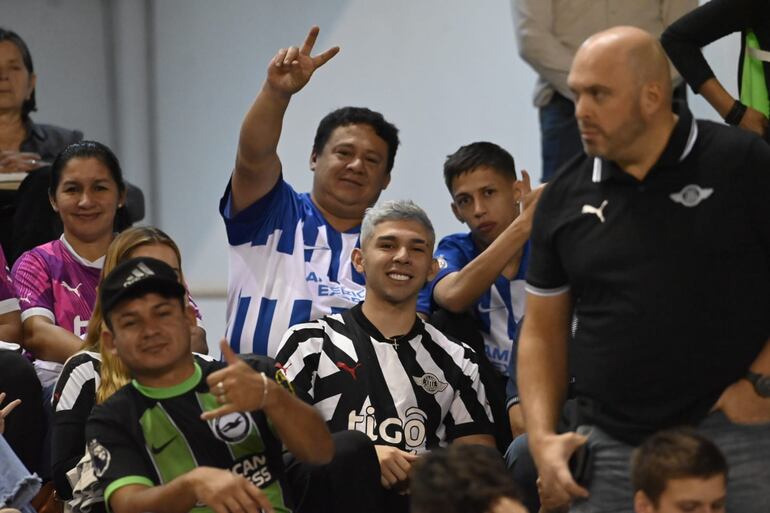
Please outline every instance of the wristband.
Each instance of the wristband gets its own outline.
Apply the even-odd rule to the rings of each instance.
[[[264,372],[260,372],[261,378],[262,376],[263,386],[263,394],[261,403],[258,409],[261,410],[265,405],[268,395],[268,379],[265,373]]]
[[[739,125],[748,107],[742,103],[737,99],[730,110],[724,118],[724,120],[727,124],[735,126]]]

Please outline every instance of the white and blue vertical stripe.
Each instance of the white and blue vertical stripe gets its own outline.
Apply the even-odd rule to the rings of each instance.
[[[329,226],[312,201],[309,194],[298,194],[282,178],[268,194],[235,216],[230,216],[230,185],[220,203],[220,212],[224,219],[230,246],[230,263],[227,310],[227,337],[235,352],[264,354],[273,357],[283,335],[290,326],[349,309],[364,298],[364,277],[353,268],[350,260],[352,249],[358,246],[358,228],[342,233]]]
[[[515,357],[514,341],[525,309],[525,277],[529,256],[529,242],[524,247],[518,273],[511,280],[499,275],[494,284],[483,294],[474,307],[475,314],[479,321],[488,360],[502,373],[507,375],[510,360]],[[428,313],[436,307],[432,297],[433,287],[446,275],[460,270],[480,254],[473,241],[470,233],[459,233],[446,236],[439,242],[435,254],[441,265],[441,269],[433,282],[423,289],[418,300],[418,311]]]

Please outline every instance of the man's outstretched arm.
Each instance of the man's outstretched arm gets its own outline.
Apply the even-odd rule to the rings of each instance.
[[[232,193],[231,214],[236,214],[267,194],[280,178],[281,164],[277,154],[277,148],[281,133],[283,119],[291,97],[305,86],[316,69],[323,65],[339,51],[339,47],[334,47],[314,57],[310,55],[319,32],[319,27],[312,27],[302,47],[281,48],[268,65],[267,77],[259,93],[242,124],[234,171],[232,177]]]

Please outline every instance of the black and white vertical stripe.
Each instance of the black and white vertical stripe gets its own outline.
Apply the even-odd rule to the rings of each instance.
[[[418,452],[441,446],[458,437],[491,432],[491,414],[480,377],[475,353],[468,346],[449,340],[432,326],[418,319],[410,332],[394,341],[386,338],[365,318],[359,305],[352,310],[293,327],[284,336],[276,359],[293,385],[297,394],[319,410],[333,432],[354,429],[367,433],[376,443]]]

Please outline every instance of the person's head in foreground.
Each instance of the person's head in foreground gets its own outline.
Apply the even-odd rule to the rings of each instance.
[[[728,466],[725,458],[719,449],[712,441],[689,429],[674,429],[659,432],[653,435],[635,450],[632,459],[631,477],[634,490],[634,504],[636,513],[720,513],[725,511]]]
[[[411,475],[411,504],[413,513],[527,513],[526,508],[521,504],[515,485],[498,452],[493,448],[475,445],[459,444],[432,451],[415,462]]]
[[[651,146],[655,146],[660,137],[668,137],[665,126],[673,126],[671,106],[672,88],[669,64],[665,52],[657,39],[649,33],[635,27],[615,27],[590,36],[577,51],[568,78],[568,84],[575,96],[575,112],[584,149],[588,155],[602,157],[621,164],[637,162]]]
[[[416,303],[417,295],[426,282],[434,277],[438,270],[437,264],[433,257],[435,234],[433,227],[426,213],[411,200],[386,201],[367,210],[362,223],[360,238],[362,247],[353,249],[352,260],[355,269],[366,276],[367,301],[373,300],[393,304]]]
[[[140,383],[144,380],[153,381],[152,386],[168,386],[184,380],[193,371],[193,357],[190,349],[191,339],[190,326],[195,324],[194,310],[186,303],[186,289],[180,282],[176,271],[166,263],[150,257],[140,257],[127,260],[113,269],[111,273],[105,277],[100,286],[100,298],[106,329],[102,334],[102,341],[106,349],[116,354]]]
[[[517,176],[513,157],[506,150],[491,142],[477,142],[460,147],[454,154],[448,156],[444,164],[444,179],[452,198],[451,208],[456,218],[468,226],[476,243],[485,248],[498,237],[519,215],[518,202],[521,198],[521,191],[517,185]]]

